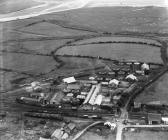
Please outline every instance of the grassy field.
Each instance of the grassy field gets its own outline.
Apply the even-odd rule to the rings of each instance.
[[[50,23],[46,22],[42,22],[31,26],[29,26],[22,28],[18,29],[21,31],[35,33],[40,35],[55,36],[63,37],[66,36],[70,36],[85,35],[92,34],[89,32],[85,31],[81,31],[65,28],[63,28],[55,24]]]
[[[83,58],[69,57],[59,57],[64,63],[64,64],[61,68],[57,69],[54,69],[56,70],[48,74],[47,75],[47,76],[52,77],[63,75],[67,76],[66,75],[68,74],[73,75],[75,73],[77,73],[84,70],[89,69],[94,69],[95,67],[106,66],[106,63],[104,61],[91,59],[87,58]]]
[[[167,95],[168,87],[168,73],[167,73],[164,75],[157,81],[152,85],[149,88],[145,89],[145,91],[135,98],[136,103],[137,102],[146,103],[154,101],[160,101],[162,103],[167,104],[168,98],[168,93]]]
[[[123,140],[167,140],[168,138],[168,132],[164,132],[162,131],[158,132],[152,131],[146,131],[144,130],[143,132],[143,130],[139,132],[128,132],[124,133]]]
[[[6,31],[2,32],[2,39],[4,42],[10,40],[17,40],[15,41],[23,39],[31,38],[36,39],[34,38],[44,37],[42,36],[39,35],[39,36],[35,34],[21,32],[19,31]]]
[[[48,56],[31,55],[27,55],[14,53],[4,53],[3,56],[3,68],[15,70],[19,71],[24,72],[35,74],[46,73],[50,72],[51,69],[55,68],[57,64],[53,58]]]
[[[108,43],[104,44],[92,44],[86,45],[68,46],[64,47],[60,49],[55,53],[61,55],[62,55],[66,54],[71,55],[77,56],[75,55],[88,56],[92,56],[96,57],[98,56],[106,58],[116,59],[123,60],[121,59],[130,60],[135,60],[147,62],[151,62],[162,63],[162,61],[160,55],[160,48],[148,46],[148,45],[133,44],[117,43],[112,44]]]
[[[104,8],[97,8],[79,9],[70,11],[66,11],[58,13],[54,13],[46,15],[42,15],[41,17],[44,18],[49,19],[61,17],[65,17],[71,23],[79,25],[84,25],[91,28],[98,30],[112,32],[128,31],[137,32],[143,32],[141,33],[151,32],[168,33],[167,15],[164,13],[168,13],[166,8],[158,7],[149,7],[141,8],[141,10],[136,10],[140,8],[134,7],[106,7]]]
[[[12,51],[21,52],[19,51],[26,52],[32,52],[36,53],[49,54],[54,50],[60,46],[64,44],[68,41],[70,41],[70,39],[62,39],[60,40],[49,40],[33,41],[26,41],[14,42],[10,42],[4,43],[3,47],[0,49],[7,51]]]
[[[1,90],[13,89],[15,84],[17,84],[14,82],[16,79],[18,82],[21,82],[21,80],[17,80],[17,79],[23,78],[24,79],[25,78],[26,80],[29,76],[22,74],[14,72],[8,72],[0,71],[1,73],[1,77],[3,82],[1,84],[2,89]]]
[[[35,41],[31,41],[25,42],[23,43],[23,47],[24,49],[33,51],[45,54],[50,54],[51,52],[52,51],[59,47],[60,46],[64,44],[68,41],[70,41],[70,39],[63,39],[61,40],[51,40],[53,41],[49,40]]]

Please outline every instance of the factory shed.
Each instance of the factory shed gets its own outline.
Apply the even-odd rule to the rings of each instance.
[[[148,123],[149,125],[156,124],[161,124],[161,114],[149,113],[148,114]]]
[[[73,77],[67,77],[69,78],[64,78],[63,81],[64,83],[68,83],[68,84],[76,82],[75,78]]]

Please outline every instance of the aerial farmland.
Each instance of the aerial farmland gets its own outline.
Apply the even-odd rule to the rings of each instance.
[[[162,7],[149,7],[140,8],[136,7],[101,7],[71,10],[41,15],[23,19],[19,19],[11,21],[1,22],[1,33],[0,38],[1,42],[0,53],[0,93],[0,110],[2,110],[1,116],[0,138],[6,140],[11,139],[16,140],[20,139],[27,140],[31,139],[36,140],[43,138],[46,139],[52,139],[57,138],[55,132],[63,130],[68,137],[65,139],[72,139],[78,137],[82,140],[90,139],[107,140],[111,139],[124,140],[132,140],[138,138],[146,140],[155,138],[162,140],[167,140],[167,123],[166,119],[168,114],[167,109],[167,93],[168,89],[167,84],[168,79],[167,66],[168,58],[167,54],[168,30],[167,18],[166,13],[167,9]],[[1,9],[0,13],[4,13],[15,12],[17,8],[21,14],[16,1],[13,10],[6,10]],[[34,4],[30,3],[23,4],[23,9],[33,6],[38,6],[39,2]],[[92,123],[101,124],[90,128]],[[145,128],[154,126],[157,130]],[[37,9],[45,9],[45,7],[37,7]],[[31,13],[36,12],[34,8]],[[32,105],[29,101],[33,101]],[[141,131],[140,127],[143,127]]]

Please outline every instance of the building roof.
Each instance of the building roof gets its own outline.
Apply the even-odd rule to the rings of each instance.
[[[63,135],[63,131],[61,129],[57,129],[52,133],[51,137],[59,138]]]
[[[130,74],[125,78],[128,79],[137,80],[137,77],[132,74]]]
[[[109,84],[113,84],[118,85],[119,83],[119,81],[115,79],[112,80],[111,81],[110,79]]]
[[[95,77],[89,77],[89,80],[95,80]]]
[[[68,84],[67,89],[71,89],[72,91],[72,89],[77,90],[79,90],[81,86],[78,84]]]
[[[76,81],[74,77],[67,77],[69,78],[65,78],[64,77],[63,82],[70,84],[71,83],[77,82]]]
[[[35,81],[30,84],[32,85],[30,86],[35,87],[40,85],[40,82],[36,81]]]
[[[161,119],[163,120],[161,121],[168,122],[168,117],[162,117]]]
[[[143,71],[144,70],[146,70],[144,69],[149,70],[150,69],[148,64],[144,63],[144,65],[143,63],[141,67]]]
[[[39,140],[52,140],[50,139],[44,138],[40,137]]]
[[[148,113],[148,121],[161,121],[161,114],[152,113]]]
[[[77,126],[73,123],[69,123],[68,126],[69,129],[72,130]]]
[[[99,105],[101,104],[103,97],[102,95],[98,95],[95,100],[94,104]]]
[[[117,100],[121,99],[121,96],[113,96],[113,100]]]

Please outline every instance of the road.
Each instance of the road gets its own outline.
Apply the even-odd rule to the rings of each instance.
[[[96,125],[104,123],[104,121],[97,121],[93,123],[88,126],[81,131],[76,134],[75,137],[71,140],[76,140],[90,128]]]

